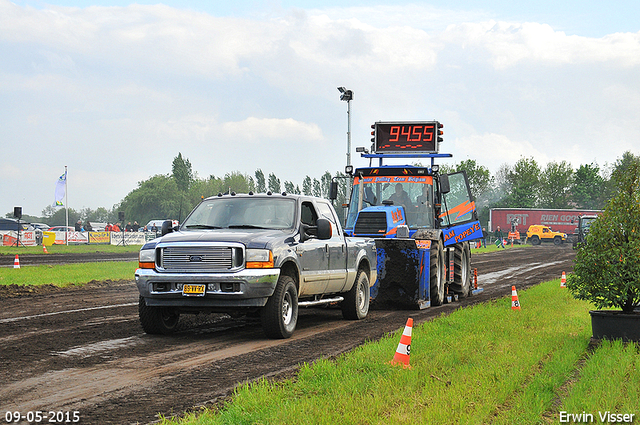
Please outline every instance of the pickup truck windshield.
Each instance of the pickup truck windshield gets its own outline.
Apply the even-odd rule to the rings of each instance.
[[[237,198],[220,198],[205,200],[199,205],[187,219],[182,226],[183,230],[193,230],[231,228],[244,229],[293,229],[296,203],[294,199],[276,198],[255,198],[239,197]]]

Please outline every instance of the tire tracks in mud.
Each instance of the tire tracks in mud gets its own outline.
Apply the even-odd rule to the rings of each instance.
[[[344,321],[339,309],[301,309],[298,328],[290,340],[269,340],[264,337],[258,318],[235,319],[225,315],[189,316],[181,318],[181,330],[170,338],[143,334],[137,318],[137,291],[132,281],[90,285],[86,287],[0,300],[0,358],[6,366],[0,373],[0,409],[25,411],[32,410],[79,410],[83,423],[149,423],[157,420],[158,412],[168,416],[220,401],[228,396],[238,384],[266,377],[277,379],[295,374],[301,364],[321,358],[333,358],[367,341],[376,340],[403,327],[409,315],[417,324],[466,306],[509,295],[512,284],[521,289],[559,277],[563,271],[570,272],[575,254],[570,247],[541,246],[507,250],[486,254],[472,254],[472,267],[478,270],[478,284],[485,290],[478,295],[455,302],[419,311],[372,310],[364,321]]]

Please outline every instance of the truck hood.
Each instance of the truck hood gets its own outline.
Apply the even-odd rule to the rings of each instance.
[[[289,230],[235,229],[217,229],[213,230],[181,231],[169,233],[155,240],[159,243],[176,243],[199,242],[235,242],[244,244],[248,248],[253,248],[258,249],[267,248],[269,244],[294,236],[295,233]]]

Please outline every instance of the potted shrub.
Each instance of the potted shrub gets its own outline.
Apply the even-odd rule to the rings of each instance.
[[[598,310],[590,311],[594,338],[621,339],[628,341],[640,341],[640,310],[636,307],[640,306],[640,161],[634,161],[622,172],[616,173],[612,177],[617,189],[616,193],[607,205],[603,213],[593,224],[584,242],[579,244],[573,272],[567,278],[567,287],[576,298],[592,302]],[[615,310],[602,310],[611,308]]]

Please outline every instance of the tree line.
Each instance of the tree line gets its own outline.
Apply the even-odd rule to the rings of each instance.
[[[453,166],[441,166],[442,172],[466,171],[471,189],[476,199],[476,206],[482,223],[487,223],[490,208],[529,208],[552,209],[589,209],[598,210],[603,209],[616,192],[616,178],[626,172],[633,163],[640,163],[640,157],[628,151],[610,165],[600,166],[596,163],[584,164],[574,169],[568,161],[549,162],[543,168],[532,158],[521,157],[514,165],[503,164],[493,176],[486,167],[477,164],[476,160],[465,160]]]
[[[481,222],[487,223],[490,208],[603,209],[616,190],[614,182],[616,176],[626,171],[632,163],[640,163],[640,157],[626,151],[614,164],[601,166],[596,163],[582,165],[574,169],[567,161],[551,162],[542,167],[532,158],[521,157],[514,165],[503,164],[493,176],[486,167],[470,159],[450,166],[442,165],[440,171],[446,173],[465,170],[474,195]],[[138,187],[110,209],[100,207],[95,210],[84,208],[80,210],[69,209],[69,223],[78,221],[117,222],[119,212],[124,212],[125,222],[136,221],[142,226],[152,219],[176,219],[182,221],[202,199],[220,193],[263,193],[267,192],[311,195],[325,198],[329,197],[330,182],[334,179],[338,182],[338,198],[334,204],[339,214],[343,213],[341,205],[346,204],[350,195],[350,179],[344,173],[338,172],[332,175],[328,170],[319,179],[305,176],[300,185],[290,181],[282,181],[273,173],[266,174],[259,168],[251,175],[235,172],[229,172],[219,177],[210,174],[206,179],[198,177],[189,160],[180,153],[172,160],[171,173],[156,175],[138,183]],[[43,217],[24,216],[22,220],[57,225],[65,224],[65,212],[63,208],[48,206],[42,211]]]

